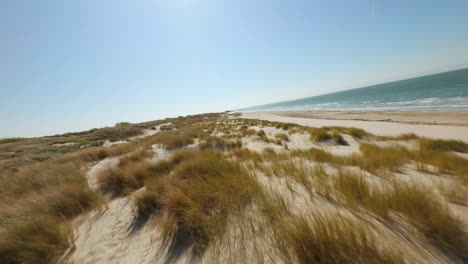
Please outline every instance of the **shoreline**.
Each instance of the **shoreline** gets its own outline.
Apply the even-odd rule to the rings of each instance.
[[[282,116],[319,119],[342,120],[370,121],[387,122],[391,122],[407,124],[426,125],[435,125],[458,126],[468,127],[468,110],[406,110],[401,110],[319,110],[291,110],[269,111],[257,111],[260,112]]]
[[[270,111],[266,112],[245,112],[241,114],[243,118],[267,120],[272,121],[295,123],[301,125],[315,127],[334,126],[353,127],[360,128],[377,135],[388,136],[395,136],[403,134],[413,133],[421,137],[437,139],[444,139],[448,140],[453,139],[468,142],[468,111],[456,111],[452,112],[442,111],[420,112],[401,112],[389,111],[385,112],[339,111]]]

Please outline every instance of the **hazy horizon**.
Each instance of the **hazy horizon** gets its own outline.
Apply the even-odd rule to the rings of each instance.
[[[19,1],[0,2],[0,29],[4,38],[0,44],[0,86],[3,92],[0,98],[0,118],[3,125],[0,129],[0,137],[24,137],[49,135],[113,125],[119,121],[138,122],[182,115],[230,110],[307,97],[404,79],[460,69],[468,67],[468,35],[464,26],[468,23],[468,1],[436,1],[388,2],[372,0],[350,2],[346,1],[234,1],[187,0],[123,1],[83,1],[72,3],[60,1]]]

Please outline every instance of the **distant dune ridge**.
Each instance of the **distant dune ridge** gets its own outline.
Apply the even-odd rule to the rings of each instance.
[[[120,123],[114,127],[35,139],[8,140],[0,144],[0,166],[2,173],[0,180],[0,259],[2,263],[323,263],[467,263],[468,234],[468,142],[425,138],[413,133],[399,134],[395,131],[374,134],[360,128],[341,126],[306,126],[294,118],[264,113],[232,114],[221,113],[181,117],[136,124]],[[273,117],[281,120],[260,120]],[[401,126],[401,123],[381,122]]]

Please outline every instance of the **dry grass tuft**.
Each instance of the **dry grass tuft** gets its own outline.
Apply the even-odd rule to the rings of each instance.
[[[163,174],[171,167],[166,160],[155,164],[147,161],[134,161],[122,167],[108,169],[98,176],[98,183],[102,192],[110,195],[114,197],[124,196],[135,190],[142,188],[146,179]]]
[[[411,183],[394,182],[392,188],[388,190],[377,190],[372,188],[362,176],[341,172],[336,179],[335,190],[339,191],[343,196],[345,202],[353,208],[355,208],[359,205],[384,218],[388,218],[390,211],[401,213],[416,227],[434,244],[444,250],[453,253],[462,260],[466,260],[468,256],[465,251],[468,235],[463,224],[460,220],[453,216],[446,205],[436,199],[436,194],[430,189]]]
[[[462,141],[458,140],[443,140],[425,139],[421,139],[420,142],[420,149],[424,151],[435,151],[442,152],[453,151],[465,153],[468,153],[468,144]]]
[[[8,178],[3,178],[0,187],[0,258],[3,263],[53,263],[69,245],[70,228],[63,222],[101,204],[100,199],[96,194],[89,190],[85,178],[81,173],[79,163],[61,163],[49,162],[45,164],[39,164],[18,174]]]
[[[454,154],[444,152],[440,152],[424,149],[426,148],[422,148],[418,151],[414,151],[412,154],[412,158],[417,162],[428,164],[432,165],[438,168],[440,173],[449,173],[454,174],[462,178],[466,182],[468,182],[468,162],[463,158]]]
[[[301,217],[285,217],[281,224],[280,228],[284,236],[279,238],[285,243],[283,252],[287,252],[289,247],[293,254],[287,253],[284,260],[296,259],[298,263],[386,263],[405,263],[396,251],[378,249],[375,237],[368,231],[368,227],[362,225],[357,222],[338,215],[324,215],[316,214],[309,218]]]
[[[333,141],[337,144],[342,145],[347,145],[347,142],[345,141],[340,133],[341,131],[334,129],[324,127],[322,128],[309,128],[308,133],[309,131],[310,139],[314,142],[318,142]]]
[[[328,130],[335,131],[346,134],[350,135],[355,138],[362,139],[366,138],[373,137],[373,135],[369,133],[362,129],[351,127],[342,127],[335,126],[331,127],[325,127],[324,129]]]
[[[285,133],[277,133],[276,135],[275,133],[275,138],[280,140],[281,141],[289,142],[289,136]]]
[[[413,133],[405,133],[407,134],[402,134],[398,136],[392,137],[386,137],[386,139],[401,140],[415,140],[420,138],[415,134]]]
[[[273,229],[273,244],[285,263],[405,263],[400,252],[394,249],[383,247],[378,241],[372,230],[372,226],[365,225],[358,220],[336,213],[321,213],[315,212],[311,213],[306,216],[298,216],[289,211],[288,207],[284,201],[279,197],[264,196],[262,207],[262,212]]]
[[[373,173],[382,170],[388,170],[395,171],[399,169],[407,160],[409,155],[407,150],[403,147],[396,146],[384,147],[379,147],[375,145],[371,144],[367,144],[361,143],[360,148],[363,158],[359,159],[354,159],[354,162],[357,162],[356,166],[357,165],[363,169]]]
[[[145,149],[139,149],[139,150],[132,152],[119,158],[119,165],[120,167],[124,167],[131,163],[137,162],[142,160],[142,159],[150,157],[152,153],[149,150]]]
[[[167,148],[172,150],[181,148],[190,144],[194,143],[194,139],[200,137],[203,133],[199,127],[193,126],[188,126],[177,130],[167,131],[163,131],[151,137],[148,144],[164,144]]]
[[[257,131],[256,134],[257,136],[261,138],[265,138],[267,137],[265,131],[261,129]]]
[[[238,148],[240,149],[236,149],[232,150],[230,154],[234,157],[239,161],[252,161],[257,162],[261,160],[263,160],[262,159],[261,155],[254,151],[250,151],[249,149],[243,148]]]
[[[133,200],[133,204],[135,209],[136,219],[141,222],[145,221],[151,217],[155,213],[160,211],[162,207],[161,203],[159,201],[156,193],[148,190],[144,190],[136,195]]]
[[[209,136],[203,139],[206,141],[201,144],[200,144],[199,148],[203,150],[210,149],[212,149],[222,151],[228,151],[233,149],[242,147],[242,143],[239,139],[237,140],[227,140],[223,138],[213,136]]]
[[[240,129],[240,134],[241,132],[242,137],[251,136],[257,135],[256,134],[257,132],[253,129],[247,129],[247,127],[245,126]]]
[[[387,195],[385,192],[373,190],[372,188],[363,176],[341,170],[340,170],[334,182],[334,190],[338,191],[342,196],[345,203],[355,209],[362,205],[363,207],[381,217],[387,217],[390,207]]]
[[[160,211],[164,216],[165,221],[161,225],[164,240],[171,252],[178,247],[185,247],[190,248],[194,258],[201,256],[209,244],[222,237],[226,229],[226,222],[229,215],[237,213],[245,206],[251,202],[260,187],[256,181],[250,176],[235,162],[227,161],[221,153],[210,151],[194,152],[195,156],[190,159],[185,159],[176,166],[170,177],[164,177],[152,184],[148,191],[139,200],[138,210],[144,214],[150,214],[152,210]]]
[[[45,215],[36,215],[37,219],[23,219],[14,221],[8,226],[8,230],[0,235],[0,258],[4,264],[29,263],[37,263],[41,264],[52,263],[59,258],[59,252],[63,252],[68,246],[68,238],[70,231],[66,226],[62,224],[60,218]]]
[[[25,140],[25,138],[3,138],[1,139],[0,140],[0,144],[12,143],[20,141]]]
[[[310,128],[309,131],[310,137],[312,141],[317,142],[321,142],[329,140],[333,139],[332,138],[331,136],[325,128]]]
[[[430,190],[424,187],[414,185],[402,184],[396,184],[389,198],[390,202],[390,208],[403,214],[430,239],[432,243],[444,250],[452,253],[463,261],[468,261],[468,252],[466,251],[468,240],[468,234],[464,227],[463,223],[457,218],[452,215],[448,207],[435,199],[436,195]]]
[[[333,141],[334,141],[339,145],[348,145],[348,144],[343,138],[341,134],[335,131],[335,132],[332,133],[331,137]]]

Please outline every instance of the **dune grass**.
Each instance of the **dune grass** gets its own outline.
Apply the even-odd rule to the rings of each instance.
[[[333,139],[326,129],[322,128],[310,128],[309,130],[309,134],[312,141],[317,142],[321,142]]]
[[[246,125],[244,128],[243,126],[240,130],[240,132],[243,137],[256,135],[256,131],[253,129],[247,129]]]
[[[319,143],[321,142],[332,141],[339,145],[347,145],[347,142],[345,141],[340,133],[340,130],[333,129],[325,127],[321,127],[323,128],[309,128],[308,130],[310,137],[310,138],[313,142],[317,142]]]
[[[147,156],[137,156],[140,155],[148,155],[148,152],[142,149],[124,156],[119,159],[118,167],[108,169],[98,176],[98,182],[100,189],[103,193],[109,194],[113,197],[125,196],[132,192],[141,188],[145,185],[145,181],[153,179],[151,178],[159,177],[168,173],[181,161],[191,157],[194,155],[191,151],[176,151],[169,161],[163,160],[155,163],[144,158]]]
[[[396,251],[378,249],[376,240],[366,226],[342,216],[334,215],[324,215],[316,214],[308,218],[299,216],[285,217],[281,218],[280,225],[280,234],[276,241],[281,241],[281,247],[285,261],[292,260],[296,263],[385,263],[405,263]]]
[[[64,164],[60,163],[42,164],[22,172],[14,178],[2,179],[0,191],[0,258],[3,263],[53,263],[69,245],[70,229],[66,221],[100,204],[100,198],[94,193],[88,189],[87,184],[78,164],[69,162]]]
[[[133,199],[133,205],[135,209],[136,221],[140,221],[140,222],[148,220],[151,216],[157,213],[162,209],[162,205],[158,197],[158,190],[149,189],[147,186],[146,189],[138,193]],[[149,186],[157,186],[159,185],[152,183],[154,184]]]
[[[454,154],[443,151],[435,151],[431,149],[427,149],[426,147],[422,147],[417,151],[413,151],[411,154],[411,158],[417,162],[424,164],[429,164],[437,167],[440,173],[445,173],[454,174],[462,178],[466,184],[468,181],[468,162],[463,158]]]
[[[424,187],[414,185],[402,184],[396,184],[390,197],[390,205],[392,209],[401,213],[408,217],[419,230],[436,246],[455,255],[464,262],[468,261],[468,253],[466,250],[468,243],[468,233],[463,224],[458,218],[454,217],[447,206],[435,199],[434,193],[430,190]]]
[[[233,149],[242,147],[242,141],[238,139],[236,140],[228,140],[220,137],[212,136],[208,136],[203,138],[204,142],[202,144],[201,143],[199,148],[203,150],[207,149],[211,149],[223,151],[228,151]]]
[[[153,154],[147,149],[141,148],[141,149],[134,151],[133,151],[126,155],[120,156],[118,165],[120,166],[118,167],[124,167],[129,164],[136,162],[141,161],[146,158],[150,157]]]
[[[275,133],[275,138],[281,141],[289,142],[289,136],[285,133],[277,133],[276,135]]]
[[[154,178],[169,171],[174,166],[189,155],[178,153],[178,158],[165,163],[150,164],[142,160],[149,154],[145,149],[145,142],[141,142],[143,149],[138,150],[139,145],[132,143],[109,147],[89,147],[90,145],[101,144],[103,140],[116,141],[140,134],[143,128],[130,124],[125,124],[110,128],[98,129],[77,133],[70,133],[58,136],[23,140],[5,140],[12,144],[2,144],[1,167],[7,165],[12,169],[2,170],[0,177],[0,259],[2,263],[55,263],[66,248],[70,247],[71,230],[69,220],[102,204],[102,198],[89,189],[83,168],[86,164],[114,156],[127,155],[119,159],[119,171],[113,171],[118,175],[104,185],[117,187],[118,191],[125,193],[127,189],[133,190],[144,184],[144,180],[148,177]],[[212,120],[213,116],[186,117],[180,123],[198,123],[202,120]],[[55,143],[78,142],[72,147],[55,147]],[[196,133],[190,133],[190,127],[180,132],[194,138]],[[173,140],[169,147],[178,145],[177,140]]]
[[[102,204],[102,198],[89,189],[86,178],[82,169],[85,164],[103,159],[107,157],[118,155],[129,152],[132,145],[127,146],[120,145],[109,148],[99,147],[90,148],[70,153],[28,166],[22,166],[20,170],[11,173],[7,172],[0,175],[0,256],[2,263],[49,263],[56,262],[66,248],[70,246],[71,229],[68,222],[75,217]]]
[[[420,138],[415,134],[413,133],[406,133],[404,134],[403,134],[391,137],[377,137],[381,139],[399,140],[416,140]]]
[[[339,132],[334,131],[331,136],[331,139],[337,143],[339,145],[345,145],[349,144],[347,143]]]
[[[464,230],[463,223],[452,214],[446,205],[436,199],[436,194],[431,190],[426,187],[412,183],[394,181],[390,189],[383,190],[372,188],[363,176],[342,172],[340,172],[335,182],[335,190],[339,192],[343,195],[345,203],[354,208],[361,206],[381,217],[388,218],[390,211],[401,213],[432,242],[443,250],[449,251],[461,259],[466,260],[468,256],[464,250],[468,241],[468,233]]]
[[[101,141],[108,140],[111,142],[113,142],[121,140],[125,140],[131,137],[140,135],[144,131],[140,128],[135,126],[129,125],[119,125],[112,127],[107,127],[94,130],[87,134],[85,137],[93,141]]]
[[[190,248],[194,258],[200,257],[209,245],[216,240],[221,238],[226,230],[226,223],[229,215],[237,213],[244,207],[251,202],[260,188],[257,182],[240,167],[237,163],[226,160],[222,153],[211,151],[194,152],[194,157],[181,161],[174,169],[170,177],[162,177],[150,185],[146,193],[140,196],[135,204],[141,216],[149,216],[153,210],[164,215],[164,220],[161,226],[164,240],[170,251],[181,246]],[[178,158],[170,158],[174,161]]]
[[[267,222],[267,226],[272,227],[272,243],[282,259],[285,263],[406,263],[397,249],[382,246],[374,232],[372,227],[355,219],[337,212],[326,212],[314,211],[304,215],[297,215],[292,212],[286,202],[279,195],[263,194],[260,205],[260,210]]]
[[[257,131],[256,135],[261,138],[267,138],[267,136],[264,130],[261,129]]]
[[[373,137],[373,135],[369,133],[362,129],[351,127],[344,127],[332,126],[330,127],[324,127],[323,129],[328,131],[335,131],[341,133],[347,134],[353,137],[358,139],[362,139],[366,138]]]
[[[199,127],[195,126],[188,126],[177,130],[160,132],[153,136],[151,138],[147,144],[151,145],[152,144],[162,144],[170,150],[178,149],[194,143],[194,139],[200,137],[203,133]]]
[[[170,122],[170,129],[128,144],[109,147],[85,147],[81,150],[65,150],[66,155],[51,154],[35,165],[23,166],[18,170],[3,170],[0,179],[0,257],[1,263],[53,263],[70,244],[71,229],[68,221],[88,210],[101,206],[102,197],[88,188],[83,168],[88,164],[110,157],[119,157],[119,163],[97,177],[101,191],[114,197],[131,195],[136,216],[135,224],[152,219],[161,232],[169,263],[185,252],[189,253],[193,261],[201,260],[207,249],[220,250],[216,247],[225,241],[226,235],[233,232],[232,219],[242,219],[248,211],[256,221],[247,224],[254,230],[271,237],[267,244],[275,247],[267,249],[279,254],[285,263],[405,263],[401,253],[385,245],[385,239],[376,235],[373,225],[361,219],[372,219],[391,227],[401,221],[408,222],[446,255],[467,262],[467,236],[464,224],[451,213],[446,200],[464,205],[468,167],[466,160],[450,151],[465,152],[466,145],[453,141],[438,141],[418,138],[413,135],[402,135],[398,137],[377,137],[359,129],[335,127],[312,129],[300,126],[275,122],[223,118],[218,115],[209,114],[176,118],[138,124],[121,124],[109,129],[97,129],[43,141],[46,145],[69,142],[79,137],[88,139],[78,142],[77,149],[84,142],[99,141],[127,137],[135,131]],[[312,141],[347,145],[341,134],[348,134],[359,140],[360,153],[338,156],[324,150],[332,145],[328,144],[307,150],[289,150],[285,147],[280,151],[269,148],[260,153],[243,148],[240,137],[253,136],[271,143],[263,129],[253,131],[250,126],[279,128],[288,132],[276,134],[273,139],[285,145],[291,134],[309,132]],[[412,161],[437,167],[441,172],[453,174],[459,185],[436,186],[445,199],[432,189],[409,182],[401,182],[393,174]],[[309,205],[311,212],[304,215],[296,214],[282,196],[263,186],[263,178],[272,181],[272,177],[283,177],[294,199],[305,189],[311,202],[325,203],[336,210],[314,210],[315,204]],[[371,139],[382,140],[420,140],[419,149],[414,150],[396,146],[380,147],[366,142]],[[162,144],[171,155],[166,159],[155,162],[150,161],[152,144]],[[20,151],[29,140],[3,144],[3,150],[11,150],[10,145],[19,144],[12,149]],[[263,172],[261,185],[255,173]],[[359,172],[359,168],[371,173]],[[354,166],[352,173],[348,166]]]
[[[362,159],[355,159],[351,164],[357,161],[357,165],[363,169],[373,173],[379,170],[387,170],[396,171],[407,161],[408,157],[408,151],[403,147],[396,146],[384,147],[380,147],[370,144],[360,143],[360,150],[364,158]]]
[[[439,140],[431,139],[421,139],[420,142],[420,149],[424,151],[439,151],[444,152],[453,151],[465,153],[468,153],[468,144],[462,141],[458,140],[443,140],[437,139]]]
[[[163,233],[166,242],[174,246],[174,242],[178,243],[181,238],[188,239],[192,245],[192,251],[195,256],[200,256],[209,244],[223,235],[226,228],[226,222],[229,215],[239,211],[251,201],[256,191],[259,187],[253,179],[236,164],[220,159],[219,154],[209,153],[202,153],[194,160],[182,163],[175,169],[174,174],[170,179],[166,196],[164,200],[164,206],[167,210],[168,220],[164,226]]]
[[[25,140],[25,138],[21,138],[18,137],[14,138],[0,138],[0,144],[11,143],[20,141]]]
[[[333,189],[341,194],[345,203],[352,208],[356,209],[361,206],[381,217],[387,217],[390,209],[390,204],[387,198],[387,194],[379,190],[374,190],[363,176],[341,170],[340,170],[333,183]]]

